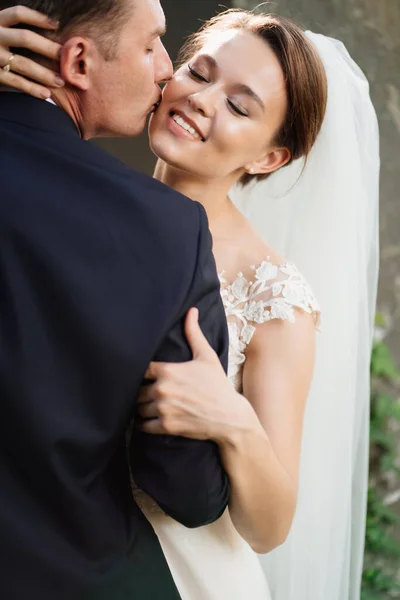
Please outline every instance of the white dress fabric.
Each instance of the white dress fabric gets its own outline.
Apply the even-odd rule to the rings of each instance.
[[[309,283],[318,299],[323,317],[322,335],[317,335],[316,364],[304,420],[297,509],[291,532],[285,544],[260,559],[274,600],[360,600],[366,516],[368,477],[370,387],[370,361],[377,290],[379,259],[379,134],[377,117],[370,97],[368,81],[340,42],[308,31],[308,35],[323,60],[328,80],[328,106],[322,130],[305,166],[303,160],[295,161],[266,180],[242,189],[238,187],[231,191],[230,197],[264,239],[278,252],[296,264]]]
[[[133,496],[152,525],[159,539],[178,589],[183,600],[271,600],[269,587],[257,555],[235,530],[227,510],[217,522],[197,529],[188,529],[165,514],[154,501],[137,488]],[[253,278],[248,279],[241,272],[231,284],[224,279],[224,272],[220,274],[222,297],[228,322],[229,334],[229,379],[238,391],[242,391],[242,374],[246,356],[246,350],[258,326],[273,319],[280,319],[295,322],[297,309],[311,314],[317,326],[319,321],[319,308],[309,286],[294,265],[287,263],[279,266],[272,264],[267,258],[258,268],[252,267]]]

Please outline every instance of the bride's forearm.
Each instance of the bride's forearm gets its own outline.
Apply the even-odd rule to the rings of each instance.
[[[231,499],[229,505],[230,515],[233,523],[238,532],[251,546],[257,553],[267,553],[284,542],[289,532],[295,512],[297,493],[293,482],[278,460],[267,435],[258,420],[245,429],[238,431],[232,431],[220,445],[222,460],[231,482]]]

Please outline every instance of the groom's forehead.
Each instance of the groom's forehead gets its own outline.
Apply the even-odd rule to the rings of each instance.
[[[124,0],[131,3],[135,16],[139,19],[146,20],[147,24],[152,25],[155,33],[161,33],[165,32],[166,22],[164,12],[161,4],[159,0]]]
[[[132,0],[135,7],[132,16],[131,23],[129,28],[131,33],[139,44],[151,44],[158,38],[163,36],[166,31],[166,21],[164,13],[159,0]]]

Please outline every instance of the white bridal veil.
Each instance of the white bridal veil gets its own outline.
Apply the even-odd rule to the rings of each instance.
[[[295,262],[312,287],[322,309],[321,331],[318,335],[316,369],[305,418],[298,510],[289,540],[280,548],[260,559],[266,572],[274,600],[359,600],[363,556],[366,503],[368,480],[369,403],[369,366],[378,276],[378,219],[379,146],[377,119],[370,99],[368,82],[340,42],[308,32],[324,61],[329,83],[328,109],[320,136],[310,156],[305,170],[296,184],[303,163],[298,162],[275,174],[268,180],[244,189],[235,188],[230,196],[266,239],[289,260]]]

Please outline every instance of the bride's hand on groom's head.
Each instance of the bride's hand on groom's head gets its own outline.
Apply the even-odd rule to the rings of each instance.
[[[193,360],[185,363],[151,363],[144,377],[151,382],[142,388],[138,400],[139,427],[145,432],[153,434],[165,434],[203,440],[212,440],[218,443],[223,443],[228,440],[233,430],[243,425],[243,417],[250,407],[247,401],[235,391],[228,379],[215,352],[209,344],[198,323],[198,309],[192,309],[188,314],[185,325],[185,333],[193,353]]]
[[[22,24],[40,29],[51,31],[57,30],[59,23],[49,20],[47,16],[23,6],[16,6],[0,11],[0,85],[13,88],[19,91],[41,99],[49,98],[51,94],[51,88],[61,88],[64,84],[59,74],[39,64],[33,60],[18,54],[18,48],[27,50],[54,61],[58,62],[62,46],[28,29],[13,28],[13,26]]]

